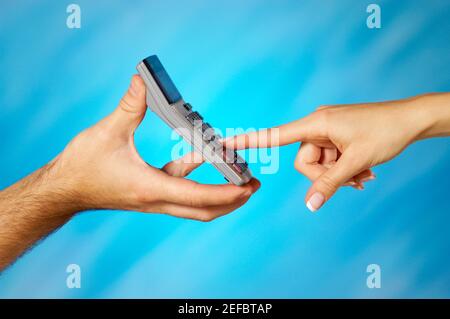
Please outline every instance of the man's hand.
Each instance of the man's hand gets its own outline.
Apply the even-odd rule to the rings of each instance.
[[[169,163],[161,169],[150,166],[139,156],[134,145],[134,132],[143,119],[147,108],[145,101],[145,86],[141,78],[135,75],[127,92],[114,112],[96,125],[79,134],[56,159],[52,169],[54,178],[66,184],[69,192],[78,193],[78,202],[86,209],[97,209],[104,208],[166,213],[176,216],[208,221],[236,209],[247,201],[252,193],[257,190],[259,183],[255,180],[242,187],[229,184],[219,185],[204,185],[183,178],[202,163],[198,155],[190,154],[181,159]]]
[[[63,152],[47,165],[31,175],[0,193],[0,270],[5,267],[36,241],[63,224],[77,212],[92,209],[116,209],[149,212],[165,213],[175,216],[205,221],[210,221],[242,206],[259,187],[259,182],[253,178],[248,184],[239,187],[231,184],[217,185],[200,184],[183,178],[202,163],[202,157],[193,152],[181,159],[170,162],[160,169],[148,165],[137,153],[134,143],[134,132],[144,118],[147,109],[145,99],[146,90],[142,79],[137,75],[132,78],[131,85],[114,112],[97,124],[81,133],[69,144]]]

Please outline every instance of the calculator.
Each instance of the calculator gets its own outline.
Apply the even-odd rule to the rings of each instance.
[[[218,135],[210,124],[206,122],[199,112],[193,110],[191,104],[185,102],[157,56],[153,55],[141,61],[137,66],[137,70],[144,81],[146,86],[146,102],[149,108],[168,125],[180,135],[185,141],[191,145],[196,152],[202,155],[205,160],[213,165],[224,177],[227,181],[237,185],[241,185],[245,184],[251,180],[252,176],[247,163],[235,150],[225,148],[221,140],[221,136]]]

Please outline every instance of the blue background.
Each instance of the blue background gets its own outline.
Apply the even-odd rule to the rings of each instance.
[[[1,1],[0,10],[0,188],[6,187],[52,159],[80,131],[96,122],[113,110],[125,90],[139,60],[153,53],[158,54],[183,95],[216,127],[270,127],[304,116],[320,105],[397,99],[426,92],[450,90],[450,5],[448,1],[375,1],[382,7],[382,29],[372,31],[366,27],[366,7],[371,1],[138,1],[87,1],[77,1],[82,11],[82,26],[79,30],[66,28],[68,1]],[[396,159],[376,169],[377,181],[369,183],[363,192],[350,189],[341,190],[318,215],[309,213],[302,202],[310,183],[293,169],[293,162],[298,144],[280,148],[280,171],[274,175],[259,175],[262,187],[249,203],[237,211],[211,223],[202,223],[158,215],[104,211],[80,214],[33,249],[0,276],[0,297],[358,297],[450,297],[450,177],[449,172],[450,144],[448,139],[434,139],[414,144]],[[171,148],[170,130],[149,112],[136,137],[137,147],[145,160],[159,167],[169,160]],[[366,266],[372,263],[380,264],[382,272],[382,289],[366,288]],[[66,265],[78,263],[82,270],[82,289],[66,288]],[[222,183],[222,177],[210,167],[204,166],[193,175],[196,180]],[[258,164],[252,164],[253,171],[258,173]]]

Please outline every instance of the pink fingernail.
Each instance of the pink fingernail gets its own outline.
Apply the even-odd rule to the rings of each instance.
[[[138,96],[138,94],[136,84],[134,76],[131,80],[130,87],[129,86],[129,91],[132,96]]]
[[[306,205],[308,209],[312,212],[314,212],[321,208],[325,201],[325,197],[322,193],[318,192],[316,192],[310,197]]]
[[[360,180],[360,182],[366,182],[376,179],[376,176],[372,175],[371,176],[365,177]]]

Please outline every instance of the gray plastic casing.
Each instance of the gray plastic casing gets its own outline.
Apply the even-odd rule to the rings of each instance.
[[[214,134],[217,137],[212,141],[205,141],[202,130],[201,121],[197,124],[193,124],[187,119],[187,115],[193,111],[187,110],[184,106],[186,102],[182,99],[172,104],[168,102],[160,88],[145,64],[142,60],[137,66],[137,70],[144,81],[147,88],[146,95],[147,106],[183,138],[186,142],[190,144],[197,153],[201,154],[206,161],[210,163],[230,182],[239,186],[245,184],[251,180],[252,176],[251,172],[248,168],[244,170],[239,171],[234,164],[237,163],[230,160],[230,150],[225,150],[220,140],[220,137]],[[237,154],[237,162],[242,163],[246,162]]]

